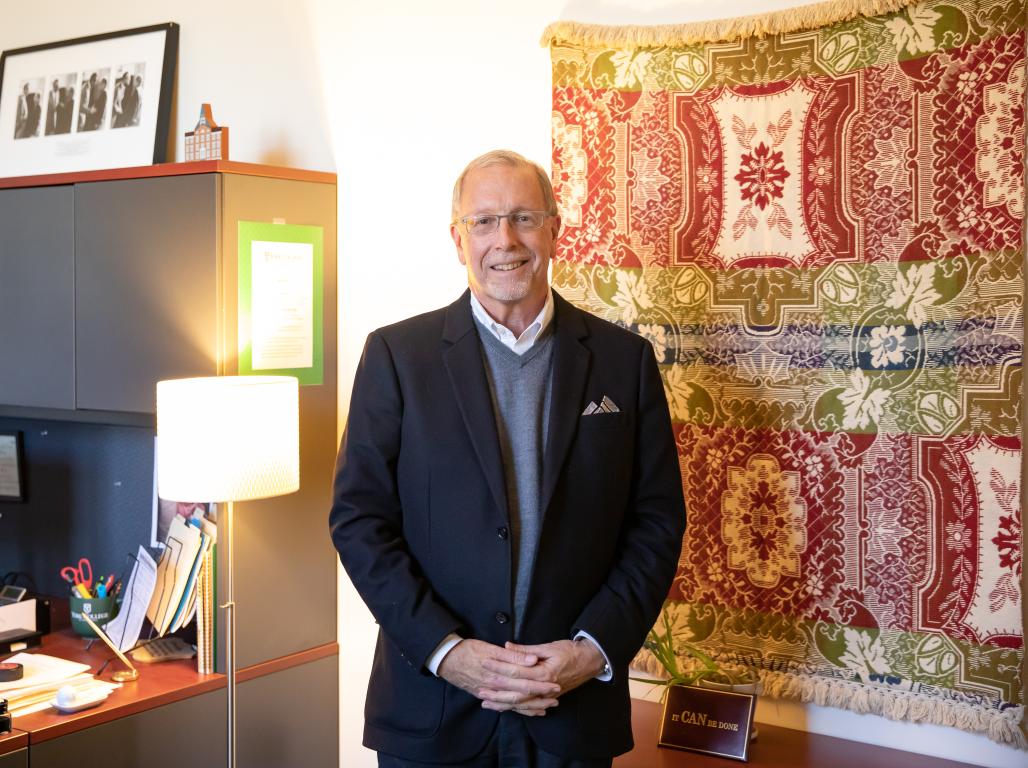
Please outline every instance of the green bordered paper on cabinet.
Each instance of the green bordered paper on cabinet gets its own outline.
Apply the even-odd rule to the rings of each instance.
[[[323,384],[323,227],[240,221],[238,225],[238,374],[287,375],[297,376],[301,386]]]

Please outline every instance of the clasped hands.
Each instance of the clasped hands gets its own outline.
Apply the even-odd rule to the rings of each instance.
[[[482,708],[498,711],[514,711],[527,716],[543,716],[549,708],[557,706],[559,697],[599,674],[604,666],[603,656],[591,642],[563,640],[537,645],[520,645],[508,642],[502,647],[474,639],[463,639],[447,653],[438,669],[439,675],[452,684],[466,691],[482,701]]]

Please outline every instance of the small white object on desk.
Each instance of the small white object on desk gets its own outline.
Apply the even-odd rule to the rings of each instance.
[[[38,653],[20,653],[6,660],[22,664],[24,668],[23,679],[0,684],[0,697],[8,699],[9,709],[14,718],[48,709],[55,700],[56,692],[63,687],[74,687],[83,701],[87,702],[102,696],[100,700],[121,686],[96,679],[89,673],[89,665]]]
[[[69,685],[61,687],[57,692],[55,698],[50,701],[51,705],[63,714],[68,714],[77,712],[100,704],[108,698],[109,691],[91,691],[87,693],[81,693],[74,687]]]

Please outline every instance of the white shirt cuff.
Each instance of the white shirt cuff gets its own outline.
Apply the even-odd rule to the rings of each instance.
[[[580,629],[573,640],[577,641],[583,639],[587,640],[594,645],[603,657],[605,663],[602,672],[593,678],[599,681],[606,682],[611,680],[613,676],[612,669],[608,656],[598,642],[588,633]]]
[[[463,638],[454,633],[449,633],[437,647],[431,656],[430,656],[426,665],[428,669],[433,675],[438,676],[438,669],[444,658]]]

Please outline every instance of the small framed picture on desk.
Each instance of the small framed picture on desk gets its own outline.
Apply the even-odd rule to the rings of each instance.
[[[9,501],[22,502],[25,498],[23,448],[22,432],[0,431],[0,501]]]

